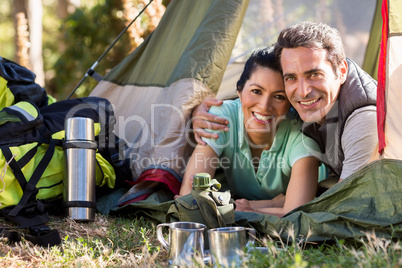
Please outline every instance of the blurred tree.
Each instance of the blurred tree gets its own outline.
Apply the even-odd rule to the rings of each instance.
[[[58,1],[57,10],[57,17],[61,20],[65,20],[69,14],[69,7],[70,1],[68,0],[60,0]],[[58,44],[59,50],[62,54],[65,50],[65,44],[61,38],[58,38]],[[60,34],[61,36],[61,33]]]
[[[75,0],[0,0],[0,56],[13,60],[34,71],[39,79],[40,71],[34,70],[30,62],[30,48],[34,47],[42,52],[43,63],[45,72],[46,90],[59,100],[65,98],[99,57],[138,13],[151,0],[89,0],[85,1]],[[154,0],[144,13],[137,19],[137,24],[131,26],[129,30],[106,56],[95,70],[103,76],[142,42],[144,38],[153,31],[171,0]],[[34,22],[42,23],[43,33],[41,38],[35,38],[36,42],[41,39],[41,44],[33,44],[29,37],[32,27],[28,21],[36,15],[41,14],[42,10],[34,11],[29,15],[29,2],[43,6],[43,15],[37,17]],[[75,97],[87,96],[96,83],[89,78],[78,91]],[[35,63],[40,61],[35,59]]]
[[[65,98],[71,92],[87,71],[103,53],[128,24],[149,1],[137,0],[103,0],[91,7],[85,6],[77,7],[75,11],[67,17],[61,27],[60,32],[64,34],[61,39],[65,46],[65,50],[54,65],[55,75],[50,81],[48,85],[48,90],[59,99]],[[136,40],[129,34],[124,34],[121,38],[97,66],[95,71],[104,76],[109,70],[115,66],[131,52],[142,40],[140,39]],[[138,19],[139,25],[133,27],[136,33],[140,33],[139,37],[144,38],[151,33],[159,21],[165,9],[161,0],[155,0],[148,8],[158,11],[144,13]],[[87,96],[97,83],[92,79],[88,79],[75,93],[75,97]]]
[[[36,75],[36,82],[42,86],[46,85],[45,84],[43,61],[42,52],[42,20],[43,8],[41,0],[15,0],[13,3],[14,24],[15,32],[16,62],[32,70]]]
[[[15,29],[13,17],[13,4],[11,0],[2,0],[0,3],[0,45],[0,56],[12,60],[14,59],[15,49]]]
[[[26,67],[30,69],[31,68],[29,58],[29,31],[27,13],[28,8],[27,1],[23,0],[15,0],[13,3],[13,13],[15,33],[15,61],[21,65]]]
[[[133,50],[142,43],[145,37],[149,35],[157,26],[166,8],[165,7],[162,0],[154,0],[152,4],[144,11],[145,15],[142,19],[136,20],[133,24],[128,30],[130,37],[130,43]],[[124,17],[126,21],[127,26],[137,15],[149,2],[149,0],[139,0],[135,1],[131,0],[123,0],[124,13]]]
[[[74,0],[58,0],[57,3],[57,16],[60,21],[65,21],[68,16],[74,12],[75,12],[76,8],[80,6],[80,1]],[[66,45],[62,38],[57,39],[59,51],[61,54],[65,51],[66,47]],[[59,33],[60,37],[62,37],[64,33],[60,32]]]
[[[43,9],[42,0],[27,0],[27,11],[29,26],[29,60],[31,69],[36,75],[36,83],[37,83],[44,87],[45,85],[45,80],[43,59],[42,50],[42,41],[43,25],[42,21],[43,13]]]

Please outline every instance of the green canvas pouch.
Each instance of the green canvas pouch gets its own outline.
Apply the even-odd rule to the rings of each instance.
[[[220,185],[216,180],[212,180],[210,186],[200,189],[193,188],[191,193],[176,199],[169,209],[167,217],[167,221],[183,221],[203,223],[209,228],[226,227],[235,223],[234,212],[235,207],[229,191],[219,192]]]

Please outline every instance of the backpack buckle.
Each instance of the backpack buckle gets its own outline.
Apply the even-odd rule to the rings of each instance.
[[[37,226],[33,226],[28,228],[28,231],[29,229],[31,235],[36,236],[40,236],[47,233],[51,230],[48,226],[44,225],[41,225]]]

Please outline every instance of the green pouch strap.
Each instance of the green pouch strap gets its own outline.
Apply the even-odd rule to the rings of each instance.
[[[230,195],[229,191],[222,193],[223,192],[201,191],[193,190],[192,194],[198,205],[200,210],[201,214],[206,222],[207,226],[210,228],[225,227],[229,225],[234,223],[234,205],[230,203]],[[219,201],[218,205],[216,201]]]
[[[168,222],[182,221],[189,222],[196,222],[206,224],[201,214],[198,206],[195,200],[192,195],[193,194],[189,194],[176,199],[175,199],[173,204],[169,208],[167,213],[166,220]]]
[[[167,221],[185,221],[196,222],[205,224],[209,228],[225,227],[235,223],[234,216],[234,205],[229,191],[223,192],[219,192],[221,185],[217,180],[213,179],[209,185],[209,186],[192,189],[191,193],[176,199],[174,203],[170,207],[167,216]]]

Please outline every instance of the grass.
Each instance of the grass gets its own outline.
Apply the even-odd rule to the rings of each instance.
[[[284,243],[271,240],[265,240],[264,244],[268,249],[269,253],[264,255],[258,252],[249,259],[250,262],[249,267],[402,267],[402,244],[399,240],[394,242],[378,238],[374,235],[367,234],[366,239],[347,244],[344,240],[336,241],[331,245],[319,244],[297,244],[285,245]]]
[[[49,227],[58,229],[63,241],[62,245],[58,247],[46,248],[35,246],[26,241],[9,245],[5,239],[0,243],[0,267],[167,267],[168,252],[162,248],[156,236],[156,229],[157,223],[145,218],[131,218],[109,217],[97,214],[95,222],[87,223],[78,223],[70,219],[62,217],[52,217]],[[262,236],[256,243],[257,246],[267,247],[268,253],[255,251],[249,256],[247,262],[242,265],[246,267],[381,267],[402,267],[402,242],[381,239],[372,234],[366,233],[366,239],[351,243],[341,240],[331,244],[294,243],[289,245],[280,240]],[[8,225],[3,220],[2,225]]]
[[[44,248],[32,245],[30,242],[24,241],[11,245],[6,244],[4,240],[0,245],[0,267],[156,267],[159,265],[164,265],[164,261],[167,257],[167,252],[161,251],[159,243],[156,238],[156,226],[154,222],[142,218],[138,219],[121,218],[107,217],[97,213],[95,222],[85,223],[80,223],[70,219],[61,217],[52,217],[49,227],[59,230],[60,235],[62,239],[62,247]]]

